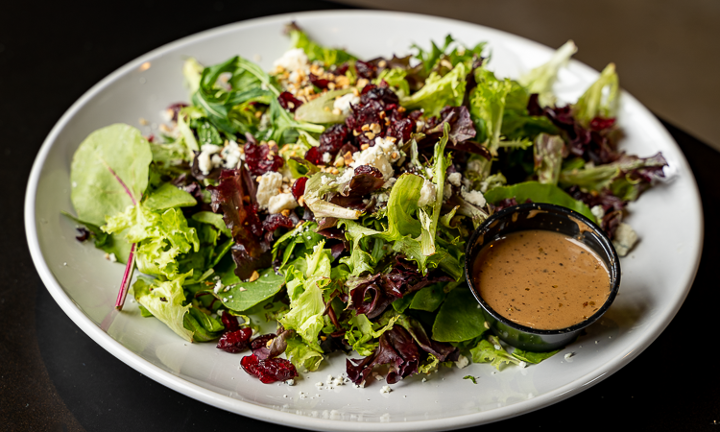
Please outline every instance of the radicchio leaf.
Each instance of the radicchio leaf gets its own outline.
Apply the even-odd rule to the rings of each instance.
[[[212,194],[212,200],[211,205],[214,212],[222,212],[224,221],[232,233],[232,237],[235,242],[231,249],[232,257],[236,264],[235,274],[242,280],[248,279],[254,270],[268,267],[271,263],[270,245],[263,238],[264,229],[257,215],[257,205],[246,204],[241,170],[222,170],[218,185],[208,187]]]
[[[420,361],[420,352],[411,335],[402,326],[396,325],[391,329],[385,332],[379,337],[379,345],[373,354],[363,359],[347,359],[346,364],[347,375],[355,384],[368,383],[368,379],[374,366],[389,365],[390,370],[386,378],[387,384],[393,384],[410,375],[417,373]]]

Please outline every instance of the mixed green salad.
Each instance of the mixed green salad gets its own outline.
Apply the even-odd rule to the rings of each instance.
[[[626,206],[663,175],[663,155],[640,158],[617,149],[621,133],[616,122],[619,93],[617,73],[611,63],[575,103],[558,105],[552,90],[559,71],[577,49],[569,41],[549,60],[516,80],[495,77],[486,43],[466,47],[449,36],[427,49],[413,45],[414,56],[361,59],[346,51],[319,45],[293,22],[287,28],[291,46],[269,72],[239,55],[209,67],[189,58],[182,67],[190,92],[189,103],[172,104],[160,134],[145,136],[136,128],[119,123],[95,131],[80,145],[71,163],[72,200],[80,241],[91,241],[111,259],[126,264],[116,306],[121,309],[130,290],[145,317],[156,317],[186,341],[212,342],[227,352],[242,353],[241,367],[264,382],[286,381],[320,368],[330,352],[347,352],[347,377],[359,386],[381,373],[389,385],[411,375],[475,363],[528,365],[555,354],[509,350],[491,334],[463,276],[465,243],[471,232],[494,211],[528,201],[566,205],[596,221],[613,239],[619,253],[624,256],[638,238],[623,220]],[[260,324],[263,320],[277,323],[275,332],[262,334]],[[131,283],[135,268],[141,274]]]

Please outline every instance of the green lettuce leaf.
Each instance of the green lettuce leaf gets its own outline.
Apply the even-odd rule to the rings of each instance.
[[[441,109],[447,106],[458,106],[462,104],[464,98],[468,68],[464,63],[458,63],[452,70],[442,77],[437,73],[433,72],[427,79],[424,86],[420,90],[409,96],[400,99],[401,105],[408,109],[423,109],[426,116],[430,117],[438,115]]]
[[[303,371],[316,371],[324,360],[323,353],[309,346],[300,338],[295,337],[287,340],[287,347],[285,353],[286,355],[297,369]]]
[[[573,113],[577,121],[586,128],[595,117],[612,118],[616,116],[619,105],[619,80],[613,63],[609,63],[601,73],[599,78],[584,93],[573,106]]]
[[[500,371],[504,365],[513,364],[519,364],[521,360],[512,356],[501,346],[499,340],[494,336],[489,336],[487,340],[483,338],[478,344],[478,345],[470,350],[472,357],[472,361],[475,363],[489,363]]]
[[[555,96],[553,90],[553,85],[557,79],[558,71],[567,64],[572,56],[577,52],[577,48],[573,41],[569,40],[556,51],[548,62],[531,70],[519,78],[519,83],[525,87],[530,94],[534,93],[538,94],[538,102],[542,108],[555,104]]]
[[[184,325],[184,317],[192,306],[190,304],[184,305],[186,300],[182,285],[186,277],[190,276],[190,274],[180,274],[167,281],[153,280],[143,277],[138,278],[133,285],[134,295],[137,302],[141,305],[156,318],[165,324],[177,334],[187,341],[193,342],[193,331],[187,329]]]
[[[136,254],[136,264],[142,273],[173,278],[179,270],[177,259],[179,255],[193,251],[198,252],[200,245],[196,229],[189,226],[181,210],[173,208],[161,212],[148,210],[143,206],[130,206],[123,212],[108,218],[106,224],[101,228],[106,232],[111,234],[125,232],[125,237],[129,243],[138,243]]]
[[[303,31],[295,25],[287,26],[289,35],[291,39],[291,48],[301,48],[306,54],[310,62],[315,61],[320,61],[327,67],[333,65],[340,65],[355,59],[355,57],[344,50],[326,47],[318,44],[314,41]]]

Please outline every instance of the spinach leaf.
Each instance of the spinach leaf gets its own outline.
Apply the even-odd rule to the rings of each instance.
[[[487,329],[485,326],[485,318],[476,300],[466,285],[461,285],[449,292],[445,300],[439,310],[432,329],[433,339],[440,342],[460,342],[472,339],[482,335]]]
[[[491,203],[495,203],[505,199],[515,198],[518,203],[522,203],[528,200],[538,203],[554,204],[566,207],[576,211],[582,214],[593,221],[597,220],[587,205],[574,199],[560,188],[551,184],[543,184],[533,181],[529,181],[508,186],[502,186],[496,187],[488,191],[485,195],[486,200]]]
[[[218,296],[224,306],[236,312],[243,312],[275,295],[284,286],[285,280],[285,276],[276,274],[272,268],[268,268],[260,273],[258,279],[251,282],[242,282],[235,274],[232,268],[222,276],[221,280],[222,284],[229,287],[226,292],[224,289]]]

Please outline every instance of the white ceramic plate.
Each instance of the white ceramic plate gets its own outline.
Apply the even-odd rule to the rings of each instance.
[[[137,371],[179,392],[222,409],[271,422],[318,430],[416,431],[458,428],[500,420],[535,410],[574,395],[623,367],[654,341],[678,311],[691,286],[699,261],[702,239],[701,205],[694,178],[679,148],[654,116],[630,95],[624,94],[619,120],[628,135],[622,145],[628,152],[648,156],[660,150],[668,160],[670,180],[645,194],[639,202],[630,206],[632,223],[642,240],[633,252],[622,261],[623,273],[619,297],[601,322],[591,327],[589,333],[541,365],[524,368],[511,367],[497,374],[490,365],[472,365],[463,370],[450,370],[431,375],[425,383],[417,375],[394,385],[392,393],[380,394],[380,381],[360,390],[350,386],[318,389],[315,384],[344,371],[344,356],[332,356],[329,366],[298,381],[295,386],[262,384],[239,369],[240,356],[223,353],[210,344],[187,344],[157,320],[143,319],[130,302],[121,314],[112,308],[124,266],[108,262],[92,245],[76,242],[74,227],[59,211],[71,211],[69,173],[71,157],[80,142],[93,130],[119,121],[138,126],[141,116],[152,123],[140,129],[151,134],[161,121],[160,113],[169,103],[188,100],[180,70],[184,59],[192,55],[205,64],[217,63],[237,54],[258,61],[266,69],[288,48],[288,41],[282,34],[283,25],[294,19],[322,44],[345,47],[362,58],[408,54],[412,42],[428,47],[431,39],[440,41],[448,32],[467,45],[488,41],[493,53],[491,67],[501,76],[514,76],[546,61],[553,50],[533,42],[492,29],[451,20],[410,14],[366,11],[302,13],[252,20],[215,29],[166,45],[126,65],[97,84],[69,109],[49,134],[36,159],[27,188],[25,212],[27,236],[32,257],[45,286],[70,318],[97,343]],[[557,90],[563,100],[574,101],[599,73],[574,60],[561,74]],[[478,377],[478,386],[461,378],[468,374]]]

